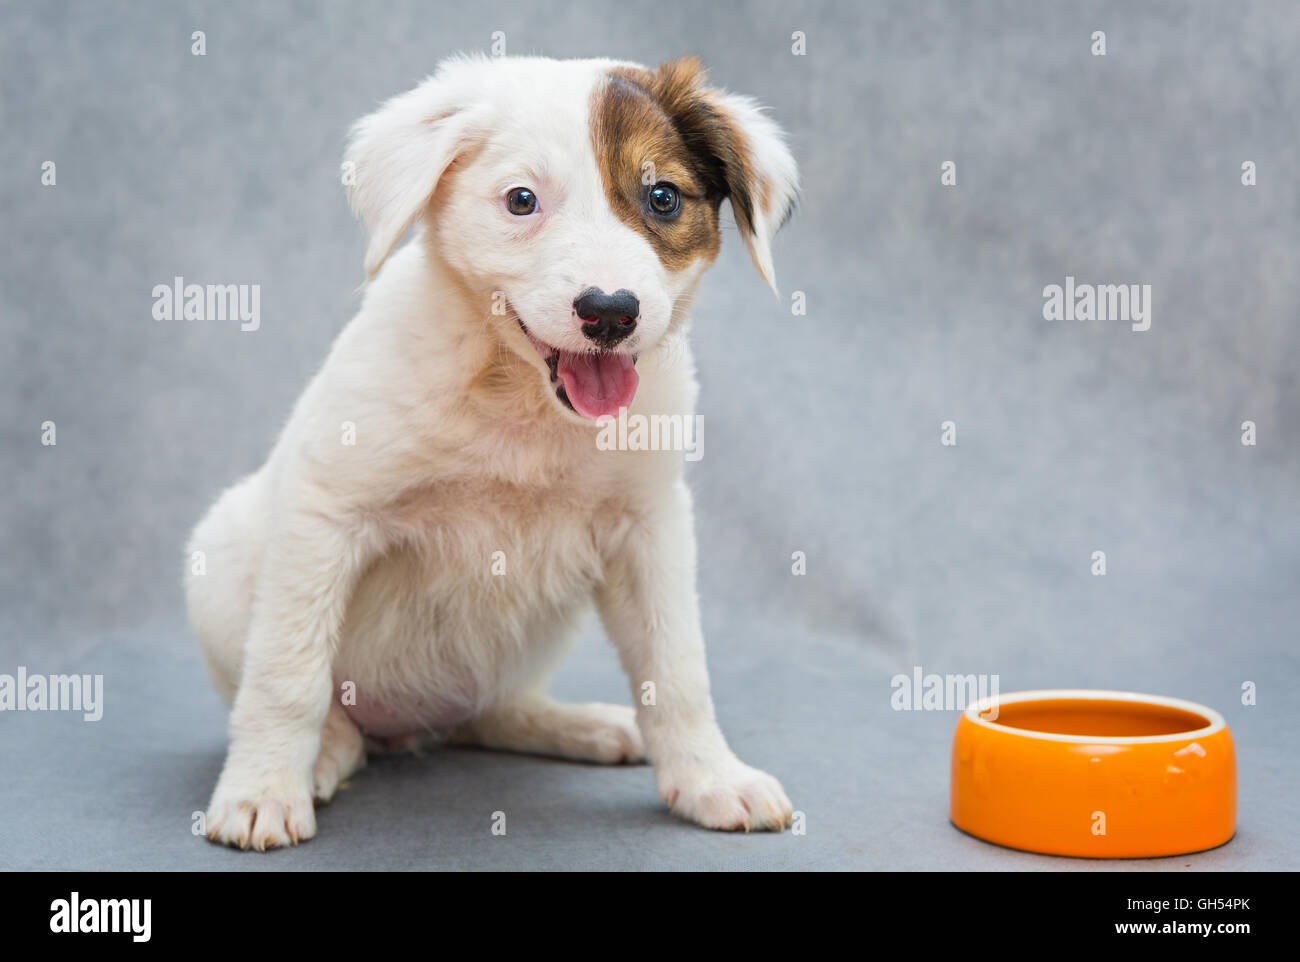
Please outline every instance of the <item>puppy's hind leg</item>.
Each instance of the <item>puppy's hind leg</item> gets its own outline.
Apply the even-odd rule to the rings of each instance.
[[[541,693],[531,692],[517,695],[507,702],[484,713],[458,728],[448,739],[450,744],[470,745],[529,754],[553,756],[579,761],[608,764],[638,764],[646,761],[645,748],[632,707],[601,703],[571,704],[560,703]]]
[[[336,701],[331,706],[323,726],[320,749],[313,767],[313,797],[316,801],[329,802],[341,784],[366,764],[366,752],[364,736],[348,716],[342,706]]]

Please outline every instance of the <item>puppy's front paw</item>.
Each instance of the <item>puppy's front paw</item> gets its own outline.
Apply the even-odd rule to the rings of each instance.
[[[695,762],[682,766],[666,766],[658,777],[660,795],[678,816],[712,829],[728,831],[740,830],[781,831],[792,822],[792,805],[777,779],[732,757],[717,764]]]
[[[316,825],[310,788],[284,785],[243,791],[218,785],[206,814],[207,836],[211,841],[244,849],[252,848],[258,851],[297,844],[315,836]]]

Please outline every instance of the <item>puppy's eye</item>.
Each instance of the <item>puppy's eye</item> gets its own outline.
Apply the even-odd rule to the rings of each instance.
[[[536,195],[529,189],[525,187],[518,187],[510,190],[506,197],[507,208],[511,214],[518,216],[524,216],[536,213],[538,206]]]
[[[651,189],[648,196],[648,203],[651,211],[661,216],[671,216],[679,211],[681,204],[681,197],[675,185],[660,182],[654,185]]]

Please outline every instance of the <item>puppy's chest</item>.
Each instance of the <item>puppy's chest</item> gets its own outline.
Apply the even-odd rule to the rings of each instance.
[[[358,699],[353,716],[368,734],[385,736],[457,725],[532,678],[558,651],[604,575],[605,555],[634,514],[630,502],[616,495],[620,487],[598,468],[581,475],[562,474],[554,483],[530,483],[480,476],[443,481],[408,490],[387,506],[382,519],[389,528],[393,546],[360,580],[345,618],[335,670],[339,677],[355,681]]]
[[[617,522],[625,507],[602,493],[598,484],[589,491],[575,481],[551,485],[524,485],[485,479],[446,481],[406,494],[395,516],[402,542],[424,562],[428,581],[465,586],[489,584],[500,603],[515,595],[522,604],[532,593],[563,592],[565,587],[589,586],[601,573],[601,543],[608,528]]]

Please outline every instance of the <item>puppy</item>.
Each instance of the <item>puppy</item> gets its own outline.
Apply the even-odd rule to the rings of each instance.
[[[203,552],[205,574],[186,573],[187,607],[209,671],[230,708],[230,749],[205,816],[213,841],[263,851],[314,836],[313,799],[327,801],[373,748],[399,748],[425,737],[594,762],[653,762],[659,794],[679,816],[713,829],[783,829],[793,813],[779,781],[741,762],[726,744],[711,702],[695,585],[696,545],[681,452],[600,450],[598,421],[620,413],[691,416],[697,392],[687,334],[691,301],[720,244],[719,207],[725,197],[759,274],[775,290],[769,243],[794,203],[798,171],[779,129],[752,101],[708,86],[698,60],[684,59],[652,69],[616,61],[460,58],[356,124],[344,168],[353,206],[368,230],[364,302],[299,400],[265,465],[224,492],[192,534],[189,552]],[[637,707],[558,704],[542,690],[583,615],[594,605],[621,660]],[[415,237],[395,254],[392,248],[415,225]]]

